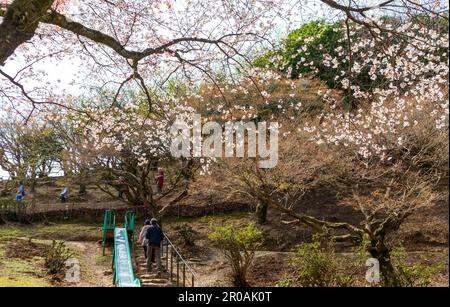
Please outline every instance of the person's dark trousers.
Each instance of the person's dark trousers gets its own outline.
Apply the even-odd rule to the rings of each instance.
[[[66,202],[66,198],[63,196],[60,197],[61,203],[65,203]]]
[[[161,253],[160,246],[155,246],[149,245],[148,248],[148,252],[151,252],[155,254],[157,271],[160,272],[161,272],[162,268],[161,263]],[[148,257],[147,260],[147,272],[151,272],[152,268],[152,263],[150,257]]]
[[[143,246],[145,257],[146,259],[148,256],[148,246],[146,245]],[[155,252],[156,251],[152,250],[151,257],[151,262],[155,263]]]

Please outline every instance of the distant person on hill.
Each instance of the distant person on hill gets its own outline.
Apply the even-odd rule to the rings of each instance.
[[[157,191],[158,193],[162,193],[164,184],[164,172],[163,168],[158,168],[158,172],[156,176],[155,175],[155,180],[157,184]]]
[[[21,202],[23,199],[25,195],[25,190],[22,180],[20,183],[19,181],[19,185],[16,195],[16,201]]]
[[[146,238],[146,233],[151,224],[149,219],[146,219],[144,223],[144,225],[141,230],[138,238],[138,242],[143,246],[145,258],[147,258],[147,249],[148,241]]]
[[[118,196],[121,199],[123,199],[123,195],[127,188],[126,183],[127,185],[126,179],[122,176],[120,176],[117,182]]]
[[[150,227],[148,228],[145,236],[148,242],[148,253],[155,253],[156,263],[158,273],[160,273],[162,269],[161,264],[161,256],[160,247],[164,236],[162,231],[155,218],[152,218]],[[151,261],[151,257],[147,257],[147,272],[151,272],[152,263]]]
[[[61,203],[65,203],[67,198],[68,198],[68,196],[69,190],[67,186],[65,187],[64,188],[60,194],[60,199]]]

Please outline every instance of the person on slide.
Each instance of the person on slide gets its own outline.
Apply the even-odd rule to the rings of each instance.
[[[155,218],[152,218],[150,227],[148,228],[145,236],[147,240],[148,244],[148,248],[147,252],[149,256],[154,252],[156,260],[156,264],[159,275],[162,269],[161,264],[161,256],[160,247],[164,236],[162,231]],[[151,272],[152,266],[151,257],[147,257],[147,272]]]

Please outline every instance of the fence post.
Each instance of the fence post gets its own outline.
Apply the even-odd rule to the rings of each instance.
[[[177,287],[179,287],[180,283],[180,279],[179,272],[180,274],[179,269],[179,262],[178,255],[176,256],[177,270]]]
[[[183,261],[183,287],[187,286],[186,285],[185,270],[186,272],[186,265]]]
[[[168,269],[168,260],[169,262],[168,258],[168,254],[169,244],[166,240],[166,260],[165,258],[166,265],[165,267],[167,272]]]
[[[173,278],[173,249],[171,245],[170,247],[170,279],[172,282]]]

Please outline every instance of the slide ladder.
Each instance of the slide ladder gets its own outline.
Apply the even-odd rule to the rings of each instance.
[[[108,239],[112,239],[114,236],[114,231],[116,224],[116,219],[115,212],[109,209],[105,211],[104,215],[103,236],[102,246],[103,250],[103,257],[105,254],[106,242]]]
[[[134,237],[135,218],[135,212],[133,211],[126,211],[125,213],[124,228],[126,229],[129,239],[130,237],[130,242],[132,242]]]

